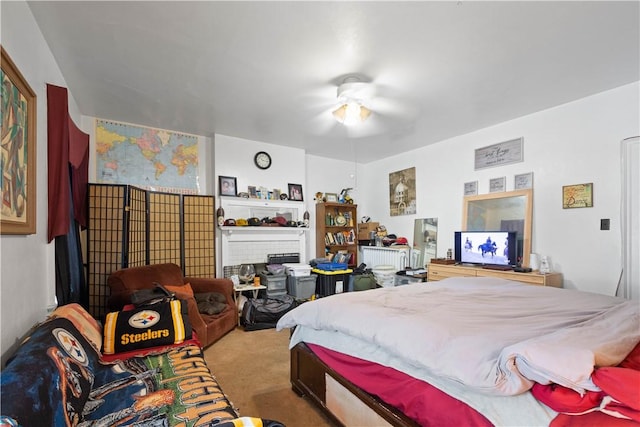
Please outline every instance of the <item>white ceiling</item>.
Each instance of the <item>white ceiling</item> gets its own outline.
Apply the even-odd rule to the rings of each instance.
[[[640,5],[639,1],[440,2],[216,2],[160,2],[28,1],[82,114],[207,136],[220,134],[304,149],[311,154],[366,163],[640,80]],[[354,73],[375,84],[374,113],[361,129],[347,128],[333,121],[330,113],[341,78]]]

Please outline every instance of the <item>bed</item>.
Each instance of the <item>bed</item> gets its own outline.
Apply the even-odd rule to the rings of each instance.
[[[283,316],[276,329],[291,328],[291,383],[295,391],[308,397],[341,425],[382,425],[405,426],[428,425],[548,425],[565,416],[566,407],[544,398],[559,389],[584,405],[585,398],[595,399],[610,389],[609,382],[594,383],[595,373],[622,364],[640,342],[640,307],[636,301],[571,290],[534,286],[497,278],[472,278],[460,277],[429,283],[340,294],[305,303]],[[640,402],[626,390],[613,392],[623,404],[621,419],[633,418],[640,409],[634,402]],[[623,378],[632,386],[638,386],[640,371],[625,369]]]

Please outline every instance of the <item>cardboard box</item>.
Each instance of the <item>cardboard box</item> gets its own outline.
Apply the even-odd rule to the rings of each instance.
[[[371,231],[375,232],[376,231],[378,226],[379,226],[379,222],[368,222],[366,223],[358,223],[358,239],[363,240],[369,239],[369,235]]]

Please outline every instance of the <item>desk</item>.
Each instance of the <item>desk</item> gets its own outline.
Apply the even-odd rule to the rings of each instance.
[[[240,296],[242,292],[253,291],[253,298],[257,298],[259,290],[264,289],[266,289],[266,286],[262,285],[247,284],[245,285],[242,284],[238,285],[234,285],[234,296],[237,302],[238,297]]]

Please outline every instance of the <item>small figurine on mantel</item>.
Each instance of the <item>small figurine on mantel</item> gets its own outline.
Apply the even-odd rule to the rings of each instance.
[[[317,192],[314,199],[316,202],[317,203],[322,203],[326,201],[326,200],[323,193],[321,192]]]
[[[225,213],[224,210],[220,205],[217,210],[216,212],[217,222],[220,227],[224,225],[225,218],[224,220]]]

